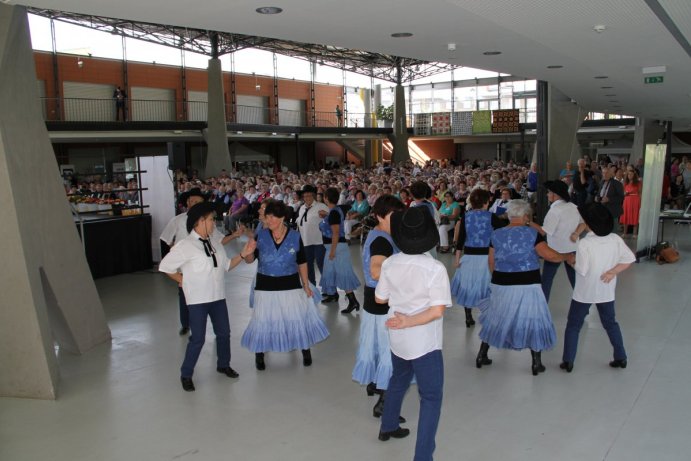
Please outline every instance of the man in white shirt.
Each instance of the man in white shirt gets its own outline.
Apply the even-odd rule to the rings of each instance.
[[[547,198],[551,205],[544,219],[542,227],[531,221],[530,225],[536,229],[541,235],[546,236],[549,247],[562,254],[575,253],[578,239],[585,226],[576,206],[569,201],[568,186],[562,180],[548,181],[544,184],[548,191]],[[542,287],[547,303],[549,301],[552,284],[557,271],[561,263],[555,263],[544,260],[543,265],[543,270],[541,278]],[[564,265],[569,282],[573,289],[575,281],[575,273],[573,268],[564,261]]]
[[[161,254],[162,258],[166,256],[172,246],[186,238],[189,234],[187,226],[188,213],[195,205],[205,202],[204,197],[200,189],[196,188],[186,193],[185,201],[188,212],[180,214],[171,219],[162,232],[160,237],[161,245]],[[189,312],[184,293],[181,287],[178,288],[179,302],[179,317],[181,326],[179,332],[181,336],[186,335],[189,331]],[[215,245],[220,247],[241,235],[243,230],[239,229],[231,235],[224,236],[214,227],[210,237]]]
[[[401,252],[386,259],[382,265],[379,281],[375,290],[375,300],[379,303],[390,303],[389,317],[386,323],[389,333],[393,370],[386,395],[379,436],[380,441],[406,437],[410,431],[399,426],[399,421],[402,401],[414,375],[417,381],[420,398],[420,407],[415,454],[415,460],[431,460],[435,447],[435,438],[441,410],[444,376],[442,351],[443,311],[452,305],[449,280],[445,266],[430,256],[429,251],[437,245],[439,239],[433,217],[420,206],[391,214],[391,232],[394,242]]]
[[[210,317],[216,337],[217,359],[217,371],[231,378],[236,378],[240,375],[230,367],[230,329],[225,294],[224,273],[237,265],[254,251],[256,243],[250,239],[238,256],[230,260],[221,246],[217,252],[210,237],[215,228],[214,207],[209,202],[193,206],[187,213],[187,228],[189,235],[172,247],[170,251],[159,264],[159,271],[164,272],[180,286],[184,292],[189,312],[189,322],[192,333],[189,339],[184,360],[181,369],[181,383],[185,391],[195,391],[192,377],[195,366],[205,341],[207,317]]]
[[[322,273],[325,254],[325,249],[319,225],[321,221],[320,212],[324,212],[328,213],[329,209],[324,203],[315,201],[317,189],[311,185],[305,185],[300,192],[304,204],[299,208],[296,221],[304,246],[308,272],[309,281],[316,286],[316,279],[314,265],[316,263],[320,273]]]
[[[614,219],[611,214],[602,204],[591,203],[578,208],[589,231],[585,238],[579,241],[575,261],[576,282],[568,315],[568,319],[564,337],[563,361],[559,367],[568,372],[572,371],[578,344],[578,336],[591,305],[596,304],[601,322],[613,347],[613,360],[608,364],[614,368],[627,368],[627,358],[619,325],[616,320],[614,306],[617,275],[628,268],[636,259],[634,254],[617,234],[612,232],[614,228]]]

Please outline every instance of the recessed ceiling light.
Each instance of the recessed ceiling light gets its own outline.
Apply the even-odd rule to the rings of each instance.
[[[605,25],[598,24],[600,25],[594,25],[593,29],[595,32],[600,33],[607,29]]]
[[[448,43],[447,46],[448,51],[455,51],[456,49],[456,43]]]
[[[282,8],[273,6],[267,6],[265,7],[260,7],[255,10],[257,13],[262,14],[268,15],[277,14],[281,13],[283,10]]]
[[[614,87],[610,86],[603,86],[599,88],[603,89],[611,89]]]
[[[617,95],[615,94],[606,94],[605,97],[614,97]]]
[[[595,79],[606,79],[609,77],[607,76],[602,75],[593,77]]]
[[[401,32],[397,33],[393,33],[392,32],[391,37],[396,38],[403,38],[412,37],[413,35],[413,33],[407,32]]]
[[[564,67],[563,65],[549,65],[548,64],[547,69],[560,69]]]
[[[483,55],[490,56],[498,55],[502,53],[503,52],[497,51],[487,51],[483,52]]]
[[[616,100],[610,100],[607,102],[612,103],[617,103],[620,101]]]

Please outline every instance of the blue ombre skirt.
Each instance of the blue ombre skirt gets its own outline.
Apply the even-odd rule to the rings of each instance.
[[[376,315],[363,311],[360,315],[360,334],[355,366],[352,372],[352,380],[364,385],[374,382],[377,389],[386,390],[392,373],[391,353],[387,329],[385,325],[388,315]]]
[[[360,286],[360,282],[353,269],[349,248],[346,243],[341,242],[337,244],[336,252],[336,256],[333,260],[329,259],[329,255],[331,248],[331,244],[325,244],[325,255],[324,259],[323,272],[321,276],[320,283],[323,293],[330,294],[336,294],[337,288],[346,291],[352,291],[356,289]]]
[[[455,298],[458,305],[469,308],[478,306],[482,300],[489,297],[491,276],[489,269],[487,255],[472,255],[464,254],[460,260],[461,264],[457,269],[451,282],[451,294]]]
[[[302,288],[293,290],[273,291],[255,290],[254,295],[254,306],[251,319],[241,339],[241,345],[254,353],[271,351],[278,352],[286,352],[298,349],[307,349],[329,337],[329,331],[320,316],[314,299],[307,296]]]
[[[502,285],[490,284],[491,296],[478,304],[481,312],[479,318],[482,327],[479,334],[481,340],[496,348],[519,350],[528,348],[535,351],[552,349],[556,342],[556,334],[549,309],[540,284],[506,286]]]

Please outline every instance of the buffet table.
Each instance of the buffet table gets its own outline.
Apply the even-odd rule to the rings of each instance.
[[[82,223],[75,217],[75,223],[78,231],[83,240],[86,256],[93,278],[97,278],[151,269],[153,266],[151,241],[152,221],[149,213],[131,216],[81,215]],[[81,236],[82,226],[85,236]]]

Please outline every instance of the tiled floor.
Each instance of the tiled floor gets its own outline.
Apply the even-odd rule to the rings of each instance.
[[[177,295],[174,285],[158,273],[137,273],[97,281],[113,334],[112,343],[99,346],[82,357],[59,354],[62,381],[56,402],[0,398],[0,459],[4,461],[64,460],[135,461],[162,460],[412,460],[415,437],[383,443],[377,440],[378,424],[370,412],[375,400],[350,379],[358,335],[358,315],[341,316],[335,307],[320,307],[332,335],[313,349],[314,366],[304,369],[299,354],[267,354],[267,371],[256,372],[252,355],[238,344],[251,312],[246,306],[253,266],[241,266],[226,278],[232,330],[232,365],[242,376],[235,381],[216,373],[211,330],[194,376],[198,391],[186,394],[180,387],[178,376],[186,341],[177,334]],[[683,225],[666,235],[680,244],[683,259],[679,264],[662,266],[644,260],[619,277],[617,311],[629,357],[629,368],[620,371],[607,367],[612,351],[596,315],[587,317],[573,374],[559,370],[562,337],[570,295],[563,269],[557,276],[550,304],[561,345],[542,356],[548,371],[537,377],[531,376],[529,352],[490,351],[494,364],[479,370],[474,367],[478,327],[466,330],[462,311],[448,310],[445,319],[445,397],[435,460],[691,460],[691,257],[691,229]],[[403,406],[409,429],[417,428],[418,401],[413,387]],[[359,266],[358,247],[352,246],[353,257]],[[442,255],[443,261],[450,264],[451,255]]]

